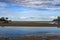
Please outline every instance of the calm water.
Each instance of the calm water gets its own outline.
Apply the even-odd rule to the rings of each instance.
[[[27,35],[31,34],[29,35],[36,34],[43,34],[41,33],[46,34],[47,32],[47,34],[51,33],[49,34],[54,34],[54,32],[56,36],[57,34],[60,35],[60,28],[56,27],[36,27],[38,26],[34,27],[32,27],[28,26],[30,27],[27,26],[23,27],[25,26],[21,27],[23,26],[18,27],[14,26],[16,27],[12,26],[8,27],[4,26],[6,27],[0,27],[0,37],[17,37],[21,36],[19,37]]]

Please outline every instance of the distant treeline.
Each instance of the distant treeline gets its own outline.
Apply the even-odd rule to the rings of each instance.
[[[8,20],[8,17],[1,17],[0,20],[1,23],[3,20],[3,23],[8,23],[12,20]]]
[[[57,19],[52,20],[58,24],[60,24],[60,17],[58,15]]]

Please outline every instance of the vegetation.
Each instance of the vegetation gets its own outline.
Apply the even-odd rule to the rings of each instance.
[[[4,37],[0,38],[0,40],[60,40],[60,37],[56,36],[49,36],[45,37],[39,36],[25,36],[23,37],[13,37],[9,38],[11,37],[3,38]]]
[[[0,23],[9,23],[8,17],[1,17],[0,19]]]
[[[60,17],[59,16],[57,17],[59,18],[52,20],[58,24],[60,24]]]

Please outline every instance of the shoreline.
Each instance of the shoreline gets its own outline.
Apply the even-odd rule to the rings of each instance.
[[[26,36],[22,37],[6,37],[8,38],[4,37],[0,37],[0,40],[56,40],[54,39],[59,40],[60,40],[60,36],[49,36],[45,37],[39,36]]]
[[[52,24],[46,23],[34,22],[13,22],[9,23],[0,23],[0,26],[60,26],[60,24]]]

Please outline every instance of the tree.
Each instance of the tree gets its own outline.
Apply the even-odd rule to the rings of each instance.
[[[58,15],[58,18],[53,20],[53,21],[58,23],[59,25],[60,23],[60,17]]]
[[[9,18],[7,17],[1,17],[0,20],[2,23],[10,23],[12,21],[7,19]]]
[[[6,20],[8,20],[8,17],[6,17]]]
[[[6,17],[2,17],[1,16],[0,21],[4,21],[4,23],[8,23],[8,17],[4,18]]]
[[[5,19],[6,18],[2,17],[1,16],[0,21],[5,21]]]

